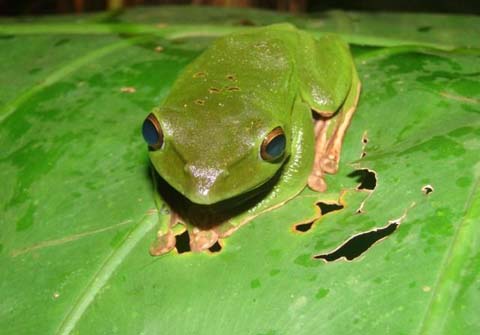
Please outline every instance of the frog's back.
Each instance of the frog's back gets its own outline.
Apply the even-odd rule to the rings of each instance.
[[[222,109],[222,116],[233,115],[238,118],[238,113],[250,113],[255,109],[255,113],[274,113],[274,117],[288,117],[295,93],[295,88],[291,86],[296,82],[291,80],[295,64],[295,47],[298,37],[298,30],[290,24],[278,24],[271,26],[251,29],[220,38],[190,65],[185,70],[172,88],[172,93],[166,101],[166,105],[186,106],[194,109],[217,108]]]

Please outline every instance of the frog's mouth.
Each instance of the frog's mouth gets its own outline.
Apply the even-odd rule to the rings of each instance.
[[[196,202],[179,192],[173,187],[154,170],[154,177],[157,182],[157,190],[170,208],[182,218],[193,225],[203,229],[207,229],[225,222],[229,219],[247,211],[255,206],[271,192],[273,188],[278,182],[283,169],[281,168],[274,176],[263,183],[254,187],[247,191],[229,198],[207,204],[207,203]]]

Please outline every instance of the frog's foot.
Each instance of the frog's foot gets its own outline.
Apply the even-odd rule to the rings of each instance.
[[[201,229],[197,227],[189,228],[188,232],[189,234],[190,246],[191,252],[200,252],[209,249],[216,243],[221,239],[225,238],[229,236],[239,228],[227,221],[209,229]]]
[[[185,230],[184,225],[181,221],[179,216],[175,211],[170,211],[170,214],[161,218],[160,221],[160,226],[158,231],[156,240],[152,244],[149,251],[152,256],[158,256],[167,253],[173,249],[176,245],[176,235],[178,235]]]
[[[313,173],[309,176],[308,181],[308,186],[313,190],[319,192],[324,192],[327,190],[327,186],[322,174],[320,170],[319,172]]]
[[[206,250],[210,248],[218,241],[219,237],[217,233],[214,229],[202,230],[197,227],[193,227],[192,229],[189,229],[190,248],[192,252],[198,252]]]
[[[149,251],[152,256],[158,256],[167,253],[172,250],[175,246],[176,242],[175,234],[171,231],[167,231],[167,232],[162,234],[158,233],[157,238],[150,248]]]

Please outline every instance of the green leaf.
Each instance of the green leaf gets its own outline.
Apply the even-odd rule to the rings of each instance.
[[[480,258],[477,238],[480,213],[480,76],[478,30],[480,21],[477,17],[334,12],[302,18],[261,11],[166,7],[86,16],[32,19],[25,22],[0,20],[0,179],[3,185],[0,194],[0,328],[4,334],[155,334],[162,333],[185,334],[339,334],[355,332],[374,334],[474,334],[480,330],[478,315]],[[171,253],[154,259],[147,251],[156,234],[157,220],[146,149],[139,128],[148,111],[160,103],[179,72],[211,42],[212,37],[253,24],[266,24],[288,20],[314,32],[337,31],[350,41],[363,86],[360,104],[345,141],[340,172],[328,178],[329,190],[320,200],[338,206],[300,233],[293,225],[310,222],[327,205],[311,206],[319,196],[307,190],[286,205],[257,218],[226,239],[220,253]],[[369,244],[365,233],[388,228],[391,234]],[[312,257],[327,254],[342,257],[329,263]],[[362,249],[345,249],[360,240]]]

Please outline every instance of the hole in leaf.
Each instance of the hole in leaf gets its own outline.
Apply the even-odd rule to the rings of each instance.
[[[359,190],[369,190],[373,191],[375,189],[377,182],[376,174],[374,171],[366,169],[360,169],[362,170],[357,170],[349,174],[348,176],[352,178],[357,178],[357,182],[361,183],[357,186],[358,191]]]
[[[214,243],[209,249],[210,252],[215,253],[220,252],[222,249],[222,247],[218,241]]]
[[[426,195],[427,195],[431,194],[434,190],[433,186],[431,185],[426,185],[422,187],[422,192]]]
[[[338,248],[331,253],[316,255],[313,259],[322,259],[327,262],[331,262],[341,258],[344,258],[350,261],[360,256],[375,243],[380,240],[383,239],[393,233],[397,228],[400,222],[394,221],[385,227],[362,233],[351,238],[345,242]]]
[[[318,202],[316,205],[320,208],[321,216],[323,216],[331,212],[340,210],[344,208],[344,206],[339,204],[333,203],[331,204],[322,202]],[[311,221],[306,223],[302,223],[294,225],[294,229],[295,231],[303,233],[308,231],[312,228],[314,221]]]
[[[362,202],[359,207],[355,212],[357,214],[363,214],[364,212],[363,208],[365,204],[365,201],[369,198],[367,197],[368,198],[363,201]]]
[[[367,131],[364,131],[364,134],[363,132],[361,140],[362,144],[362,151],[360,157],[361,158],[365,157],[367,155],[366,150],[367,145],[369,141]]]
[[[175,246],[177,250],[178,254],[186,253],[191,251],[189,241],[189,235],[187,230],[185,230],[182,234],[178,235],[175,236],[176,240],[176,244]]]
[[[313,225],[314,221],[312,221],[310,222],[304,223],[295,225],[294,228],[296,231],[301,232],[306,232],[311,229],[312,225]]]
[[[320,209],[322,216],[327,214],[331,212],[340,210],[344,208],[344,206],[336,203],[329,204],[329,203],[318,202],[317,205]]]

